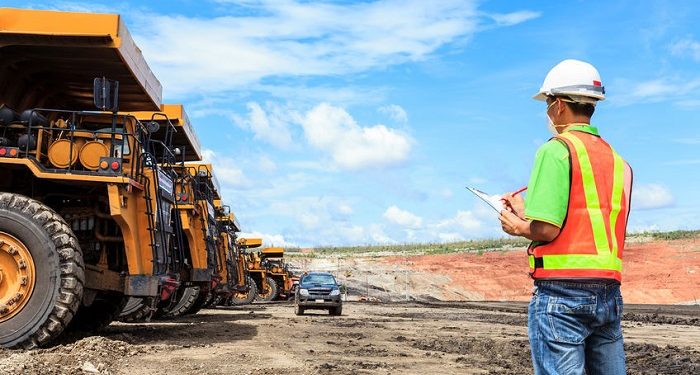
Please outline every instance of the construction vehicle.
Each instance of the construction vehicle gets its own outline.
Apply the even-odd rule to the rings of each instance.
[[[294,281],[299,279],[290,271],[289,266],[284,259],[284,248],[278,247],[270,247],[260,250],[261,264],[264,265],[267,270],[267,276],[271,278],[275,283],[277,288],[275,299],[288,299],[294,296]]]
[[[248,292],[249,288],[245,266],[240,257],[241,249],[236,245],[237,233],[241,231],[239,222],[231,211],[229,206],[223,205],[222,200],[215,200],[214,205],[219,232],[219,238],[217,242],[218,248],[218,258],[220,262],[214,278],[217,282],[205,304],[207,306],[228,305],[234,293],[243,293]]]
[[[184,254],[190,233],[185,231],[183,243],[179,243],[177,218],[183,218],[180,203],[198,205],[207,216],[207,206],[197,201],[177,202],[175,182],[178,178],[178,151],[165,141],[172,132],[171,126],[157,128],[121,111],[160,111],[161,86],[149,68],[118,15],[8,9],[0,10],[0,176],[0,282],[0,347],[36,347],[49,343],[69,327],[99,328],[114,319],[130,296],[167,301],[180,284],[176,276],[189,267],[190,281],[210,285],[212,264],[190,262]],[[151,138],[162,130],[163,139]],[[201,225],[193,225],[203,237]],[[207,241],[215,235],[206,233]]]
[[[284,249],[277,247],[271,247],[255,251],[248,251],[246,254],[248,272],[255,283],[257,292],[255,298],[257,301],[268,302],[281,298],[286,298],[290,297],[294,285],[293,280],[294,275],[289,271],[288,266],[283,259]]]
[[[193,286],[191,276],[193,271],[192,248],[195,253],[195,262],[202,257],[196,254],[202,250],[206,255],[205,242],[199,240],[201,229],[193,228],[190,223],[194,222],[197,227],[197,217],[202,216],[193,202],[195,193],[198,189],[198,180],[193,175],[197,172],[191,170],[192,167],[183,162],[198,161],[202,158],[200,145],[182,104],[163,104],[158,112],[142,111],[131,113],[136,119],[148,123],[152,129],[163,129],[167,125],[173,128],[172,132],[155,131],[151,137],[158,142],[172,145],[180,152],[182,162],[167,166],[175,173],[175,191],[176,211],[173,219],[180,246],[176,249],[183,265],[172,271],[172,277],[177,281],[169,285],[169,292],[157,298],[148,297],[144,298],[134,297],[130,298],[119,316],[122,322],[137,322],[149,319],[154,316],[161,317],[172,317],[189,310],[199,295],[199,286]],[[188,231],[195,233],[187,238]]]
[[[237,256],[239,264],[239,269],[243,271],[245,275],[246,285],[247,289],[240,291],[235,291],[232,296],[228,304],[233,305],[242,305],[252,303],[256,298],[258,294],[258,289],[262,287],[262,281],[266,279],[266,274],[255,271],[251,272],[250,266],[252,262],[250,261],[252,253],[249,253],[250,249],[261,247],[263,242],[261,238],[242,238],[236,239]]]
[[[219,230],[216,219],[215,200],[221,199],[219,195],[220,189],[218,182],[213,174],[213,169],[211,164],[198,161],[185,163],[181,170],[177,171],[179,177],[176,184],[176,190],[180,204],[178,208],[181,228],[185,238],[184,245],[187,266],[181,271],[180,278],[181,282],[174,294],[174,298],[159,305],[153,317],[158,318],[171,318],[183,315],[196,313],[210,300],[212,291],[219,285],[219,275],[223,262],[219,259],[218,252]]]

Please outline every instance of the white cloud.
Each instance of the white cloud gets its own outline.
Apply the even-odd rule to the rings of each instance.
[[[459,210],[454,217],[437,222],[434,226],[436,229],[443,230],[455,229],[462,233],[465,231],[477,231],[482,229],[482,223],[472,211]]]
[[[489,16],[495,21],[497,26],[511,26],[537,18],[541,16],[541,12],[527,11],[519,11],[510,13],[502,14],[489,14]]]
[[[618,105],[629,105],[643,103],[651,103],[672,101],[680,107],[692,107],[692,103],[688,102],[687,97],[695,95],[700,91],[700,78],[661,77],[661,78],[643,81],[636,81],[626,80],[617,82],[615,90],[619,94],[610,98],[611,102]]]
[[[257,164],[259,169],[266,172],[273,172],[277,170],[277,166],[275,162],[267,156],[265,155],[261,155],[258,160]]]
[[[251,232],[242,232],[238,234],[239,238],[263,238],[263,247],[298,247],[298,245],[294,243],[288,242],[283,235],[277,234],[268,234],[255,231]]]
[[[689,56],[696,61],[700,62],[700,42],[689,37],[679,41],[675,43],[671,46],[671,54],[678,56]]]
[[[289,120],[286,116],[288,111],[272,104],[268,103],[268,113],[263,109],[260,104],[253,102],[246,104],[249,111],[248,116],[244,118],[237,115],[232,116],[233,121],[240,127],[252,131],[257,139],[259,139],[281,148],[288,148],[292,143],[292,137],[288,128]]]
[[[400,164],[408,158],[414,141],[407,135],[400,131],[392,129],[380,124],[369,127],[361,127],[350,114],[343,109],[326,103],[322,103],[311,110],[298,120],[303,127],[305,136],[310,145],[329,154],[337,166],[343,169],[354,170],[366,168],[380,168]]]
[[[383,244],[387,244],[396,243],[392,238],[385,234],[383,229],[380,225],[376,224],[371,224],[368,229],[369,236],[373,243]]]
[[[343,203],[342,203],[338,205],[337,209],[339,213],[345,215],[349,215],[353,214],[354,210],[353,209],[350,205]]]
[[[643,184],[645,185],[634,186],[632,194],[632,209],[654,209],[668,207],[674,204],[674,198],[670,190],[662,185],[658,184]]]
[[[393,120],[401,124],[406,124],[408,121],[408,116],[406,111],[400,106],[395,104],[391,104],[379,108],[378,111],[381,113],[386,115]]]
[[[202,152],[204,161],[212,164],[214,175],[219,182],[222,183],[222,189],[226,191],[226,188],[244,189],[252,187],[252,181],[244,174],[243,170],[238,167],[236,162],[232,158],[222,156],[210,149],[203,149]]]
[[[422,227],[423,222],[422,218],[408,211],[400,209],[396,206],[391,206],[384,212],[383,217],[387,220],[391,222],[407,228],[416,229]]]
[[[169,94],[181,94],[193,92],[206,93],[235,90],[266,77],[337,75],[360,72],[406,62],[423,60],[445,45],[464,40],[487,26],[508,26],[536,17],[537,13],[525,11],[494,15],[477,12],[477,0],[448,0],[436,2],[419,0],[398,1],[390,0],[344,3],[268,0],[236,3],[237,7],[229,5],[230,11],[244,7],[244,11],[208,18],[138,13],[133,16],[140,20],[138,27],[132,27],[135,38]]]

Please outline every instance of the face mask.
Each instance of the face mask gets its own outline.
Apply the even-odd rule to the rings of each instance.
[[[557,127],[553,122],[551,118],[548,113],[550,107],[556,103],[556,101],[555,101],[548,106],[546,112],[547,124],[547,128],[549,131],[553,136],[557,136],[559,134],[557,130]]]

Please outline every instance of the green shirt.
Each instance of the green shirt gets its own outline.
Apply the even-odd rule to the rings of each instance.
[[[567,215],[570,186],[570,171],[569,152],[567,146],[557,139],[551,139],[539,148],[536,153],[534,164],[532,169],[525,202],[525,215],[527,219],[545,222],[561,227]],[[578,125],[568,128],[566,132],[574,130],[585,132],[595,135],[599,135],[597,128],[589,125]]]

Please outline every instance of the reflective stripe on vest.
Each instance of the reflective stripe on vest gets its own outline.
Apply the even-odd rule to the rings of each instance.
[[[574,131],[561,134],[557,137],[569,147],[571,162],[571,190],[566,221],[555,241],[537,246],[533,245],[528,249],[532,277],[537,279],[548,278],[611,278],[620,281],[622,268],[621,253],[624,246],[624,239],[631,188],[631,171],[625,161],[601,139],[593,135]],[[603,182],[597,184],[596,176]],[[598,165],[594,172],[594,164]],[[578,194],[584,197],[572,196]]]

